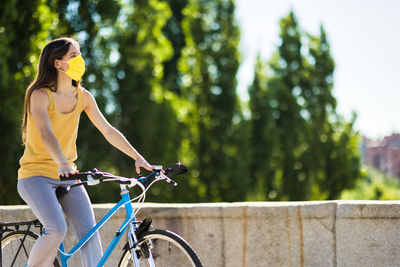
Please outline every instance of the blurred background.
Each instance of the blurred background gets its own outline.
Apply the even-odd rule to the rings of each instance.
[[[390,124],[390,130],[385,130],[365,115],[369,129],[358,122],[358,112],[362,114],[362,105],[352,105],[374,97],[367,85],[385,81],[388,88],[395,88],[391,80],[379,76],[374,56],[369,59],[375,75],[369,74],[365,62],[348,56],[356,54],[366,55],[362,49],[368,47],[368,43],[355,48],[352,44],[368,35],[367,42],[377,39],[363,23],[370,20],[369,12],[375,11],[387,19],[394,8],[375,2],[355,1],[364,13],[341,1],[333,3],[313,0],[300,1],[188,0],[78,0],[74,1],[56,0],[5,0],[0,3],[0,164],[0,204],[23,204],[16,190],[18,162],[23,152],[20,128],[25,90],[35,77],[40,52],[47,42],[61,36],[73,36],[79,43],[87,66],[82,85],[92,92],[107,119],[118,128],[150,163],[168,166],[179,161],[189,166],[189,173],[176,178],[180,186],[172,188],[163,183],[153,186],[147,200],[158,202],[276,201],[301,200],[364,199],[400,199],[400,135],[396,134],[395,124]],[[109,145],[83,112],[81,117],[78,140],[78,168],[82,171],[95,168],[121,175],[135,176],[134,161]],[[119,196],[119,185],[88,188],[93,203],[116,201]],[[380,39],[380,51],[389,53],[393,57],[382,57],[389,62],[398,55]],[[347,28],[358,33],[353,35],[345,32]],[[382,36],[396,39],[388,32]],[[346,51],[343,41],[352,49]],[[398,20],[387,26],[396,27]],[[356,25],[345,22],[357,21]],[[391,72],[396,70],[386,65]]]

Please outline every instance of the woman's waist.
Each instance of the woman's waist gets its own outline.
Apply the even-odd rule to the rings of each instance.
[[[54,179],[59,179],[58,176],[58,165],[53,161],[40,161],[36,162],[22,162],[18,171],[18,179],[26,178],[34,176],[43,176]],[[77,168],[74,162],[72,161],[73,162],[69,162],[71,168],[75,170]]]
[[[27,158],[21,157],[20,161],[19,162],[21,167],[28,166],[41,166],[39,167],[47,166],[53,168],[58,168],[58,164],[52,159],[37,159]],[[70,158],[72,159],[67,159],[67,162],[71,165],[75,163],[73,162],[77,159],[75,158]]]
[[[56,164],[50,154],[44,146],[38,145],[34,145],[27,143],[25,147],[24,153],[20,159],[20,164],[27,163],[53,164]],[[76,146],[68,146],[61,148],[61,149],[64,156],[68,162],[72,162],[76,160],[77,158],[77,153]]]

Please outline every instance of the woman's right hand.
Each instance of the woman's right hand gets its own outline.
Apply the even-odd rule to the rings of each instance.
[[[71,167],[68,162],[63,162],[65,163],[60,163],[58,166],[58,175],[64,177],[69,177],[69,174],[76,174],[80,171],[79,170],[75,170],[72,168]]]

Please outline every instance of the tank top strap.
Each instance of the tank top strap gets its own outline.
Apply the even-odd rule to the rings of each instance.
[[[52,91],[48,88],[46,89],[45,90],[49,98],[49,102],[50,100],[49,104],[48,111],[53,111],[54,109],[54,103],[53,98],[51,92]]]
[[[83,95],[83,88],[81,87],[77,87],[77,95],[78,93],[77,105],[76,109],[80,112],[82,112],[84,104]]]

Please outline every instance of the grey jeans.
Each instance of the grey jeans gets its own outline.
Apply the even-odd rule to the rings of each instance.
[[[18,191],[23,200],[29,205],[33,212],[45,227],[45,234],[39,237],[35,243],[30,253],[28,263],[28,267],[42,267],[53,266],[53,261],[57,254],[58,248],[65,236],[67,231],[67,224],[63,212],[64,212],[78,240],[85,236],[95,224],[95,219],[90,200],[84,186],[79,186],[71,188],[69,192],[57,199],[55,192],[57,187],[71,185],[75,181],[61,181],[40,176],[34,176],[18,180]],[[81,256],[82,266],[87,267],[91,267],[96,266],[102,255],[102,248],[99,234],[97,233],[81,248]]]

